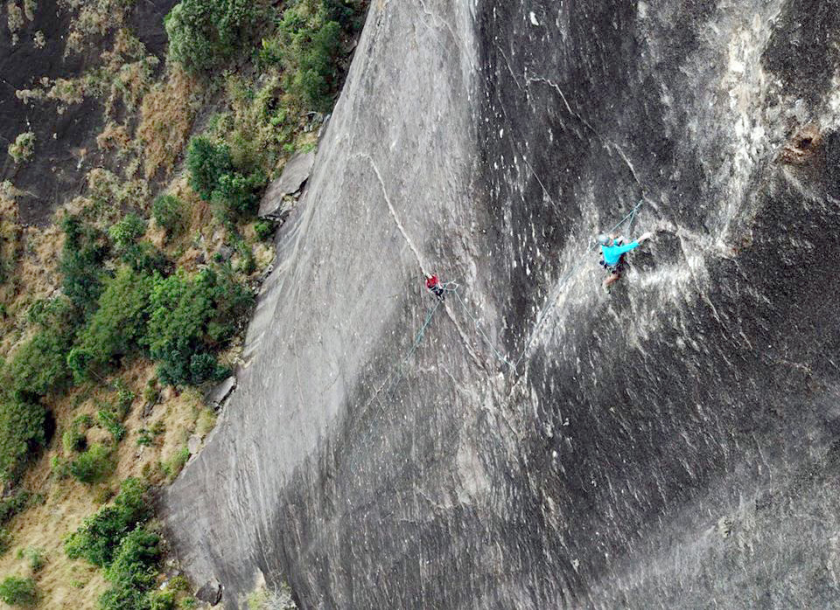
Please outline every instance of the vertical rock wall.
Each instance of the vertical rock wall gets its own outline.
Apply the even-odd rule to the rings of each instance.
[[[185,471],[164,499],[171,539],[193,577],[225,583],[228,607],[258,580],[288,580],[305,608],[829,607],[838,603],[838,364],[839,324],[832,310],[838,299],[840,99],[836,94],[837,2],[748,1],[744,2],[531,2],[423,0],[417,3],[373,2],[348,83],[321,148],[305,202],[280,234],[278,262],[249,333],[248,366],[209,446]],[[640,200],[644,202],[628,233],[656,231],[655,243],[630,257],[630,271],[610,295],[604,293],[590,236],[617,223]],[[422,271],[435,271],[461,285],[434,314],[415,352],[414,338],[433,302],[421,290]]]

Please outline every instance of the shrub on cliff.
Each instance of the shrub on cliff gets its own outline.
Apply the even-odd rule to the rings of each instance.
[[[341,3],[333,2],[329,6],[318,0],[305,0],[285,10],[278,26],[278,33],[282,51],[279,55],[285,69],[285,87],[308,109],[329,113],[333,103],[332,95],[337,88],[338,64],[342,27],[332,16],[338,16],[342,18],[347,15],[342,9],[349,8]]]
[[[112,563],[105,571],[105,577],[113,586],[100,597],[99,606],[101,610],[153,610],[174,609],[174,597],[173,593],[151,591],[155,584],[161,552],[159,536],[140,525],[126,536],[119,545]]]
[[[12,391],[25,396],[43,396],[62,389],[70,382],[70,372],[66,364],[65,355],[71,344],[72,336],[60,328],[43,328],[28,341],[16,350],[8,365],[8,373],[11,378],[10,383]]]
[[[267,180],[265,174],[258,169],[248,174],[241,173],[241,168],[236,168],[233,163],[229,146],[225,144],[213,144],[208,138],[196,137],[191,140],[188,150],[187,164],[190,174],[190,185],[206,201],[212,201],[217,207],[217,211],[223,218],[232,219],[253,214],[256,210],[260,194]]]
[[[113,361],[140,349],[145,342],[146,326],[150,311],[150,300],[153,283],[153,278],[145,273],[140,273],[129,267],[122,267],[113,278],[109,279],[98,303],[98,308],[80,334],[74,347],[67,356],[68,364],[77,380],[81,381],[86,378],[91,370],[102,370],[107,368]]]
[[[172,385],[195,384],[221,377],[226,371],[218,365],[212,353],[227,342],[235,331],[235,321],[248,309],[253,297],[249,290],[237,282],[227,270],[218,272],[207,269],[192,278],[181,272],[167,278],[159,278],[156,282],[152,294],[152,311],[148,327],[148,335],[151,357],[160,363],[158,373],[161,380]]]
[[[260,170],[256,171],[246,176],[238,172],[233,172],[222,175],[213,194],[213,201],[219,205],[219,209],[225,217],[232,218],[240,216],[248,216],[256,212],[259,201],[259,196],[268,179]]]
[[[29,159],[33,155],[36,138],[34,132],[26,132],[18,135],[13,143],[8,146],[8,153],[17,165]]]
[[[147,226],[145,221],[141,217],[134,213],[129,213],[123,219],[112,226],[108,232],[111,239],[119,251],[124,251],[136,242],[141,237],[145,234]]]
[[[189,144],[187,154],[187,166],[190,176],[190,185],[200,197],[206,201],[211,201],[222,176],[233,171],[229,147],[224,144],[215,145],[208,138],[198,136],[192,139]]]
[[[36,605],[38,598],[36,585],[33,579],[14,576],[8,576],[0,584],[0,599],[11,606],[28,607]]]
[[[61,225],[65,235],[65,239],[60,266],[63,277],[63,286],[64,292],[74,305],[86,314],[91,313],[102,290],[102,286],[105,275],[102,265],[108,250],[103,234],[93,227],[84,223],[78,216],[68,215],[62,220]]]
[[[261,22],[266,15],[265,2],[249,0],[184,0],[171,9],[165,20],[165,26],[169,41],[168,59],[180,64],[188,71],[193,73],[206,72],[219,68],[237,56],[241,51],[249,48]]]
[[[5,481],[12,481],[19,475],[24,464],[34,450],[43,445],[45,438],[44,428],[46,417],[46,411],[40,404],[12,398],[0,403],[0,478]]]
[[[178,197],[171,195],[163,195],[156,198],[152,207],[152,215],[155,220],[156,224],[165,229],[169,236],[178,235],[184,228],[184,204]]]
[[[102,480],[112,473],[115,467],[114,461],[111,455],[111,451],[103,445],[97,444],[93,444],[90,448],[80,455],[70,464],[69,471],[80,482],[91,485]]]
[[[120,493],[116,496],[113,505],[102,508],[94,515],[85,520],[84,524],[65,540],[65,552],[70,559],[82,558],[97,566],[106,567],[111,564],[123,539],[139,524],[145,523],[151,516],[151,511],[146,493],[147,486],[138,479],[130,478],[122,482]]]

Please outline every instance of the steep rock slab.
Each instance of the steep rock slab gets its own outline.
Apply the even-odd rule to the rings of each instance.
[[[317,568],[292,576],[292,565],[321,561],[322,554],[337,551],[306,543],[306,558],[289,555],[288,540],[315,534],[313,519],[330,525],[318,533],[338,543],[347,527],[360,537],[378,529],[382,544],[402,546],[386,528],[396,510],[411,520],[420,491],[397,497],[390,491],[395,481],[376,473],[384,462],[402,469],[410,452],[434,456],[444,444],[456,449],[459,432],[454,427],[446,439],[421,433],[444,424],[436,421],[442,404],[462,402],[456,384],[448,383],[433,404],[418,399],[429,379],[410,369],[399,388],[404,400],[381,389],[392,369],[406,353],[432,301],[423,292],[423,271],[439,270],[449,277],[457,272],[444,248],[473,246],[462,223],[476,215],[469,182],[474,173],[476,135],[470,105],[475,60],[469,13],[465,7],[441,5],[442,14],[427,13],[423,4],[374,3],[350,73],[308,184],[306,202],[297,208],[278,235],[278,267],[267,282],[247,342],[248,365],[238,375],[238,387],[209,443],[165,500],[173,541],[199,584],[218,577],[228,605],[264,575],[270,581],[286,574],[307,605],[315,604],[337,575]],[[447,309],[440,309],[433,322],[440,335],[430,336],[411,365],[446,358],[448,373],[465,381],[471,363],[462,361],[464,348]],[[323,496],[349,495],[317,508],[307,497],[315,488],[290,484],[301,477],[316,477],[323,461],[341,460],[339,487]],[[350,551],[357,541],[345,544],[350,578],[372,595],[379,577],[369,564],[380,559]],[[399,478],[411,488],[426,478],[431,488],[440,474],[424,459]],[[366,502],[372,482],[384,504],[374,512],[346,513],[347,503]],[[324,603],[348,607],[361,603],[342,585]],[[301,504],[312,506],[320,516],[300,513]],[[408,417],[415,422],[416,432],[403,428]],[[397,594],[383,589],[380,600]]]
[[[279,259],[252,325],[240,386],[207,448],[169,491],[165,502],[172,539],[193,575],[203,582],[219,577],[228,607],[254,582],[287,578],[306,608],[762,607],[830,607],[840,602],[836,571],[838,518],[838,365],[832,355],[840,345],[836,236],[840,229],[840,116],[831,83],[837,69],[838,2],[598,2],[425,2],[374,3],[344,95],[322,145],[306,199],[279,236]],[[590,235],[617,222],[645,195],[634,231],[657,230],[656,243],[632,257],[630,272],[609,297],[600,288],[601,272],[588,250]],[[418,288],[421,269],[459,280],[462,289],[437,310],[416,352],[409,351],[430,301]]]

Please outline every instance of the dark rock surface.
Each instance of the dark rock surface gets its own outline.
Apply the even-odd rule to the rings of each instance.
[[[320,148],[305,202],[278,234],[278,265],[267,282],[251,327],[238,389],[206,448],[185,470],[163,502],[171,539],[189,573],[200,582],[218,574],[229,608],[256,582],[288,580],[303,608],[826,608],[840,606],[840,389],[838,303],[840,255],[840,98],[835,90],[838,1],[661,2],[421,0],[373,3],[347,84]],[[600,287],[603,275],[588,247],[593,234],[618,222],[643,194],[647,197],[632,231],[657,231],[654,244],[631,257],[627,275],[608,297]],[[453,294],[437,311],[422,343],[395,375],[432,303],[421,287],[424,270],[459,281],[462,302]],[[498,360],[470,316],[506,357],[520,362],[515,372]]]
[[[25,19],[15,41],[7,25],[8,3],[0,4],[0,181],[11,180],[21,194],[17,197],[21,221],[28,224],[45,224],[57,206],[82,192],[85,174],[91,169],[105,164],[105,160],[97,149],[96,137],[103,125],[101,102],[87,97],[82,103],[70,105],[58,113],[59,102],[37,101],[26,104],[16,96],[16,91],[36,88],[41,78],[76,78],[99,65],[99,53],[106,45],[107,37],[84,53],[65,53],[65,43],[71,19],[71,11],[60,8],[57,0],[38,0],[31,20]],[[154,53],[163,58],[166,38],[162,19],[176,0],[139,0],[129,14],[128,28]],[[26,163],[17,166],[7,154],[7,147],[18,135],[28,131],[34,132],[36,138],[34,154]],[[38,31],[44,35],[44,46],[40,49],[33,39]]]

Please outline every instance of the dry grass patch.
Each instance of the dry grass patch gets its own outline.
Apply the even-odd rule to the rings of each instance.
[[[141,119],[137,131],[137,137],[142,142],[145,153],[145,175],[147,179],[153,178],[161,168],[167,175],[171,172],[188,139],[203,93],[203,87],[199,81],[176,66],[168,69],[165,81],[156,85],[143,99],[141,107]]]
[[[99,596],[109,587],[100,570],[82,560],[69,560],[64,552],[63,540],[114,495],[122,480],[129,477],[142,477],[159,484],[171,481],[178,473],[185,462],[186,443],[191,435],[205,436],[215,424],[215,414],[204,406],[200,391],[192,389],[178,393],[169,388],[161,392],[161,402],[154,407],[149,417],[143,418],[143,408],[147,398],[144,394],[150,380],[154,378],[155,365],[139,358],[124,366],[119,376],[110,377],[99,384],[74,389],[52,406],[59,427],[50,445],[24,476],[21,487],[44,497],[43,503],[35,503],[9,523],[12,540],[11,550],[0,558],[0,575],[21,575],[35,578],[43,599],[40,607],[54,609],[95,610]],[[61,435],[79,415],[89,415],[95,422],[97,409],[118,399],[114,389],[119,378],[136,395],[124,423],[129,433],[115,448],[116,469],[108,479],[95,486],[81,484],[73,479],[57,477],[50,465],[54,458],[73,458],[64,454]],[[113,442],[105,431],[95,426],[86,431],[88,442]],[[26,551],[36,547],[44,557],[43,566],[34,571]],[[143,430],[151,432],[151,443],[137,444]]]

